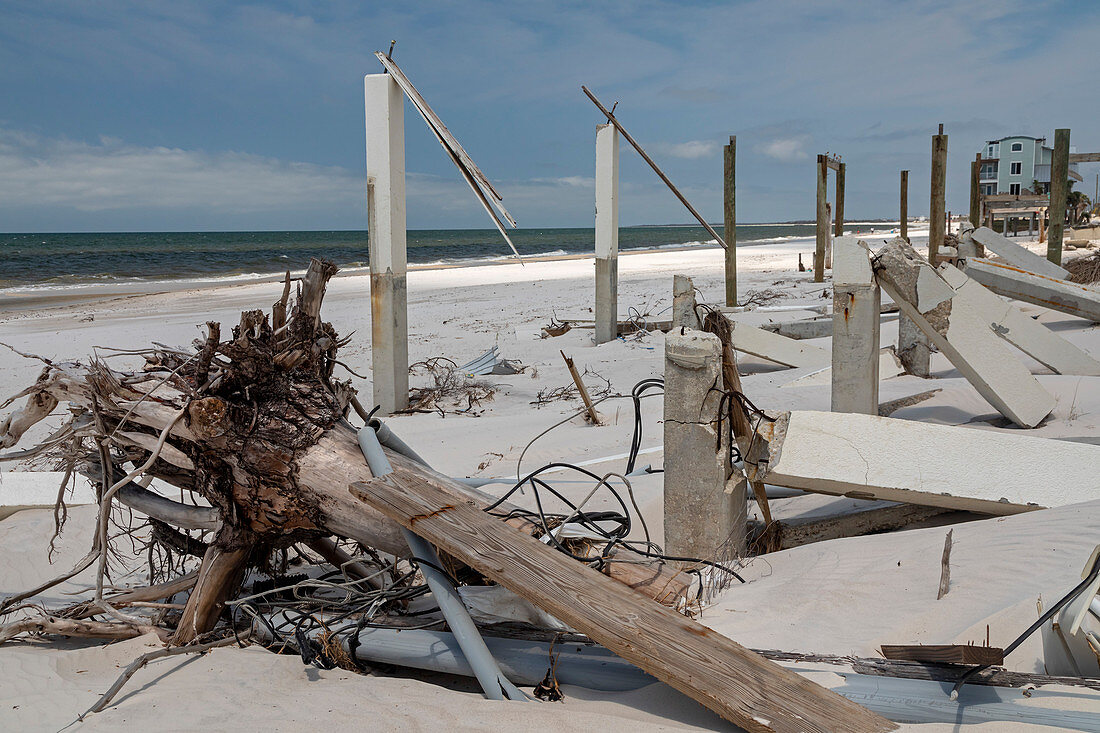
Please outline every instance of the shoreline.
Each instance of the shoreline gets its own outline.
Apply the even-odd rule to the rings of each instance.
[[[286,273],[273,273],[250,278],[234,279],[231,275],[223,280],[149,280],[124,283],[94,283],[73,285],[63,290],[0,290],[0,317],[31,310],[50,310],[180,292],[199,291],[256,284],[266,284],[281,281]],[[518,261],[513,257],[493,259],[474,259],[463,261],[410,264],[407,272],[420,272],[461,269],[477,267],[515,265]],[[620,250],[619,257],[661,253],[693,252],[720,249],[720,245],[707,243],[663,246],[624,250]],[[522,258],[522,263],[560,262],[595,258],[593,251],[565,254],[531,255]],[[334,278],[342,278],[369,275],[369,267],[358,267],[341,271]],[[761,240],[739,243],[739,247],[750,248],[774,245],[778,242]],[[812,244],[814,239],[810,236],[793,238],[783,243],[792,244],[804,239]],[[292,280],[300,276],[302,271],[291,271]]]

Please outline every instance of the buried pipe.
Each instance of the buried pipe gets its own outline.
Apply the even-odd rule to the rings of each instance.
[[[377,419],[371,419],[367,424],[375,430],[378,441],[381,445],[426,467],[430,468],[429,464],[409,446],[403,441],[384,423]]]
[[[544,678],[554,656],[554,676],[559,683],[608,692],[622,692],[637,689],[656,682],[655,678],[601,646],[588,642],[549,642],[489,636],[484,636],[485,644],[508,678],[523,686],[537,686]],[[354,654],[361,661],[470,677],[476,676],[454,634],[446,631],[392,628],[365,628],[359,631]],[[290,621],[283,611],[266,616],[267,623],[257,622],[255,626],[256,633],[270,635],[268,627],[279,628]],[[351,652],[341,628],[334,628],[329,638],[339,638],[347,650]],[[320,629],[310,632],[311,637],[319,636],[324,631]]]
[[[431,544],[408,529],[402,528],[402,532],[425,579],[457,642],[480,684],[487,698],[494,700],[526,700],[526,696],[512,684],[500,669],[481,636],[454,586],[441,568],[441,561]],[[358,431],[358,442],[374,478],[379,479],[394,471],[382,448],[375,429],[368,425]]]

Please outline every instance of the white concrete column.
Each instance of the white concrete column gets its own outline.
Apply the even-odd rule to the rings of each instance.
[[[664,546],[669,554],[710,559],[728,559],[737,555],[744,545],[746,505],[744,491],[726,492],[726,481],[730,474],[728,433],[718,414],[722,399],[720,391],[712,388],[722,384],[722,343],[716,335],[699,331],[674,328],[665,337],[664,476]]]
[[[597,344],[614,340],[617,336],[618,315],[617,298],[618,214],[618,186],[619,132],[612,124],[597,125],[596,139],[595,214],[595,340]]]
[[[408,365],[406,215],[403,110],[404,96],[396,81],[388,74],[377,74],[364,77],[366,160],[368,191],[368,221],[372,331],[372,373],[374,402],[381,407],[381,414],[390,414],[408,406]]]
[[[832,412],[849,412],[878,415],[880,321],[880,290],[875,280],[870,261],[870,254],[865,244],[851,237],[838,237],[834,243],[834,273],[832,361],[831,377],[832,381],[831,406]]]

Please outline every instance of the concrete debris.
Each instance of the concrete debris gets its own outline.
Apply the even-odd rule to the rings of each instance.
[[[1002,339],[993,333],[986,318],[965,307],[954,308],[957,293],[945,279],[905,241],[897,238],[881,249],[875,258],[875,270],[880,284],[901,308],[905,314],[969,381],[985,399],[1006,417],[1023,427],[1035,427],[1054,409],[1055,398],[1044,390]]]

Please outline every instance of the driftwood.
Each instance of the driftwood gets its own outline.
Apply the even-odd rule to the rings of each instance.
[[[326,286],[337,267],[315,259],[300,282],[292,305],[288,278],[270,320],[261,310],[246,311],[225,340],[219,323],[207,323],[207,336],[191,352],[159,346],[143,353],[147,363],[141,372],[116,371],[100,359],[89,363],[48,361],[36,383],[15,398],[26,397],[26,403],[0,424],[0,446],[14,446],[29,427],[63,403],[72,417],[47,442],[29,452],[50,450],[73,470],[83,471],[100,485],[100,517],[91,552],[71,572],[0,604],[0,613],[98,563],[96,596],[62,623],[51,617],[26,620],[18,629],[65,634],[96,630],[72,625],[96,614],[111,618],[119,638],[145,632],[152,623],[147,616],[127,616],[120,609],[166,597],[194,585],[181,616],[174,620],[173,644],[187,645],[215,627],[227,602],[235,598],[249,567],[262,566],[274,553],[301,543],[342,566],[350,578],[373,572],[352,562],[329,538],[345,538],[390,556],[409,556],[399,525],[354,498],[346,487],[372,478],[347,415],[356,397],[350,383],[333,378],[337,350],[347,342],[319,317]],[[167,546],[202,553],[201,568],[182,587],[170,586],[139,595],[104,596],[108,523],[114,499],[151,516]],[[653,563],[607,563],[606,574],[672,606],[681,605],[693,579],[672,565]],[[387,449],[397,476],[415,477],[487,505],[492,499]],[[207,506],[191,506],[169,500],[145,489],[154,477],[189,492]],[[179,530],[208,531],[203,543]],[[510,519],[516,527],[531,529],[524,519]]]

